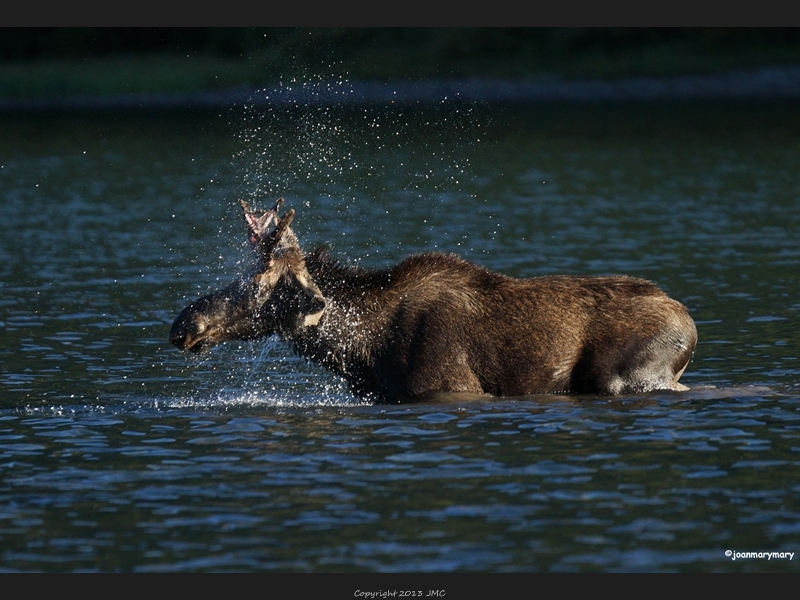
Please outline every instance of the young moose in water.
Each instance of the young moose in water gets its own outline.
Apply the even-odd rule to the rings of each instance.
[[[289,210],[279,217],[282,199],[269,211],[251,210],[246,202],[240,201],[258,263],[252,272],[227,287],[203,297],[186,307],[173,323],[169,339],[181,350],[201,351],[223,342],[278,334],[298,354],[320,364],[344,378],[356,395],[380,401],[399,401],[435,392],[462,392],[516,395],[559,392],[591,394],[612,394],[688,389],[677,382],[691,358],[697,339],[695,324],[683,305],[671,299],[651,282],[626,276],[597,277],[551,276],[517,279],[498,274],[449,254],[429,253],[410,256],[392,269],[375,271],[343,266],[322,249],[306,256],[290,226],[296,212]]]

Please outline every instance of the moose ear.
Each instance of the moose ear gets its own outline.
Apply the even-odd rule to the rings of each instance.
[[[326,302],[321,292],[315,283],[303,274],[297,274],[296,277],[302,291],[300,302],[300,311],[302,319],[302,326],[308,327],[317,325],[323,316],[326,306]]]

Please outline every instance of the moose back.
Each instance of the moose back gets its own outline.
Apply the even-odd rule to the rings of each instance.
[[[229,285],[186,306],[171,326],[170,341],[180,349],[200,352],[225,341],[253,339],[278,334],[298,354],[320,364],[346,380],[354,394],[378,401],[400,401],[436,392],[466,392],[513,396],[543,393],[617,394],[688,389],[678,382],[693,353],[697,340],[696,327],[686,308],[648,281],[626,276],[593,277],[551,276],[517,279],[495,273],[451,254],[431,253],[413,255],[387,270],[368,270],[343,265],[322,249],[306,255],[290,227],[295,214],[292,208],[281,215],[282,198],[268,211],[251,210],[246,202],[240,201],[257,262],[252,270]]]

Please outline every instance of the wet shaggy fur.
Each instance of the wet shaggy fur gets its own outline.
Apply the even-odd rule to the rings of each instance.
[[[400,401],[436,392],[465,392],[512,396],[541,393],[618,394],[687,389],[677,382],[692,355],[697,341],[696,326],[683,305],[671,299],[651,282],[626,276],[596,277],[556,276],[516,279],[495,273],[450,254],[429,253],[411,256],[391,269],[374,271],[344,266],[321,250],[305,257],[298,245],[282,255],[291,257],[291,266],[278,255],[263,262],[271,283],[267,290],[245,279],[199,300],[185,309],[172,326],[171,339],[179,348],[197,350],[231,339],[247,339],[277,333],[298,354],[319,363],[346,380],[355,394],[378,401]]]
[[[296,352],[326,366],[346,379],[357,394],[391,399],[412,397],[442,390],[512,396],[550,392],[618,394],[664,389],[684,389],[677,381],[697,345],[695,325],[684,306],[668,297],[651,282],[629,277],[587,277],[551,276],[516,280],[467,262],[454,255],[425,254],[409,257],[391,270],[375,272],[344,268],[324,253],[314,253],[305,263],[327,302],[326,313],[317,328],[301,328],[285,336]]]

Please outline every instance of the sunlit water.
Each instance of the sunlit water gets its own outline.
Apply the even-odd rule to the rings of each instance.
[[[727,558],[733,552],[800,552],[800,342],[796,330],[800,265],[800,114],[794,104],[668,104],[489,107],[449,102],[434,106],[316,106],[201,113],[0,116],[0,336],[0,568],[5,570],[560,571],[795,571],[800,558]],[[334,376],[293,356],[278,340],[227,345],[198,360],[178,353],[166,340],[171,320],[188,301],[228,282],[247,265],[248,253],[237,198],[268,202],[280,194],[298,211],[294,227],[307,249],[326,244],[346,262],[381,268],[423,249],[449,251],[510,275],[626,273],[651,279],[688,306],[697,322],[700,342],[683,380],[693,391],[615,398],[545,396],[495,399],[458,396],[412,405],[374,406],[360,402]]]

